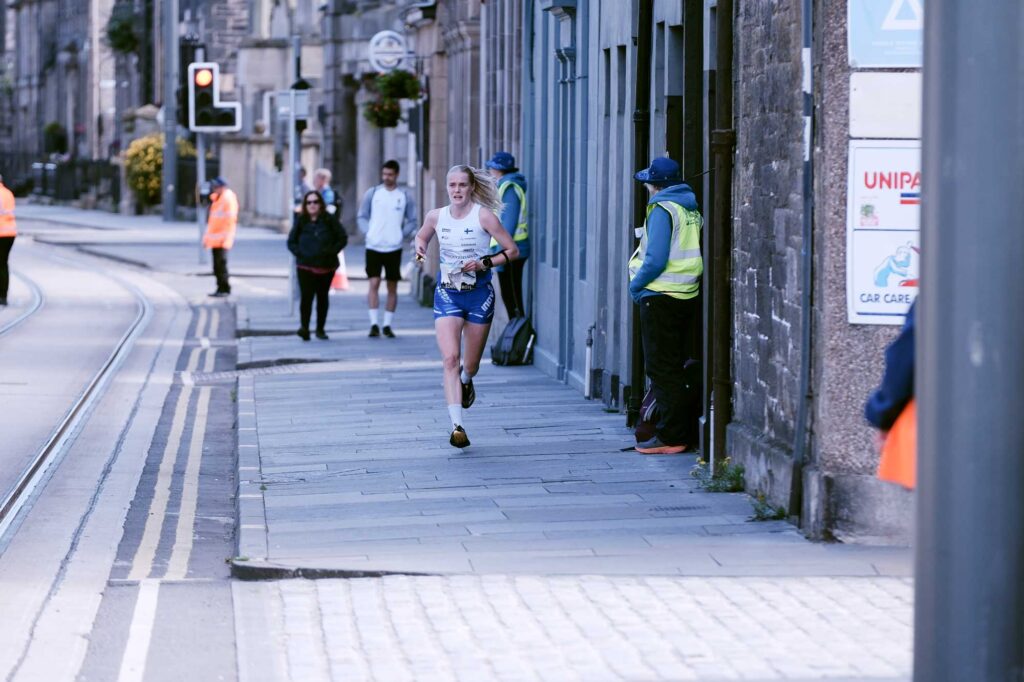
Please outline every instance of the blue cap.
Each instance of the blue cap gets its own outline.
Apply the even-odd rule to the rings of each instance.
[[[219,186],[227,186],[228,184],[226,180],[221,176],[217,176],[210,181],[212,185]]]
[[[670,158],[664,157],[658,157],[653,160],[648,168],[638,171],[634,176],[635,180],[656,185],[660,185],[678,183],[682,181],[679,164]]]
[[[487,168],[507,172],[517,170],[514,155],[504,151],[499,151],[489,160],[485,164]]]

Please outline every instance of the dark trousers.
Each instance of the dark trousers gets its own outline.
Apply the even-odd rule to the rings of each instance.
[[[316,330],[324,331],[329,305],[329,292],[334,273],[317,274],[310,271],[298,268],[297,275],[300,292],[300,323],[302,329],[308,330],[309,328],[314,297],[317,304],[317,323]]]
[[[216,279],[218,292],[230,293],[231,289],[229,279],[227,261],[227,249],[221,248],[212,248],[213,272]]]
[[[8,295],[9,285],[9,280],[8,257],[16,237],[0,237],[0,299],[6,299]]]
[[[693,396],[689,395],[684,369],[687,360],[695,355],[698,324],[701,317],[701,304],[699,296],[685,301],[665,295],[644,297],[639,305],[646,372],[652,383],[655,398],[659,407],[659,417],[656,427],[656,433],[662,442],[671,445],[694,444],[696,424],[691,424],[693,413],[691,408]]]
[[[525,307],[523,296],[523,287],[522,283],[525,264],[525,260],[517,260],[504,265],[498,276],[502,300],[510,319],[524,315]]]

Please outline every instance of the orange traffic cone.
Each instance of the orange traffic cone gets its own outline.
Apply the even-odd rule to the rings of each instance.
[[[346,291],[349,289],[349,280],[347,274],[344,253],[340,252],[338,256],[340,263],[338,270],[335,273],[331,283],[331,289],[335,290]]]

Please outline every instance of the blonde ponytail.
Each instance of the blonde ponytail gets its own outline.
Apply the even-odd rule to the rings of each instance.
[[[484,169],[477,169],[467,165],[457,165],[450,168],[447,174],[449,176],[455,172],[467,173],[471,187],[471,197],[472,201],[492,211],[499,216],[503,209],[503,204],[497,190],[496,183],[488,171]]]

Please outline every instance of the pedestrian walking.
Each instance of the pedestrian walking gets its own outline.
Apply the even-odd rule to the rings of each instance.
[[[687,381],[686,362],[695,355],[698,326],[701,314],[699,288],[703,267],[700,232],[703,223],[693,190],[681,180],[679,164],[669,158],[661,157],[653,160],[649,167],[635,173],[634,178],[644,183],[650,194],[644,226],[636,230],[641,242],[628,263],[630,296],[639,307],[645,365],[659,411],[654,437],[636,444],[636,451],[645,454],[675,454],[684,452],[693,441],[696,424],[692,424],[688,391],[694,390]]]
[[[443,363],[445,397],[452,426],[449,443],[454,447],[463,448],[471,444],[463,425],[463,411],[475,402],[475,391],[472,380],[478,371],[494,312],[494,291],[491,282],[491,268],[512,262],[518,257],[518,246],[495,215],[502,209],[495,182],[485,170],[457,164],[447,172],[447,189],[450,205],[429,212],[415,238],[416,257],[422,261],[432,237],[437,234],[439,239],[440,265],[434,296],[435,332]],[[496,254],[488,255],[491,238],[496,239],[502,249]]]
[[[523,294],[523,274],[526,260],[529,256],[530,250],[527,215],[527,184],[525,176],[518,172],[513,154],[499,150],[485,165],[496,180],[498,195],[503,204],[500,220],[506,231],[511,234],[519,250],[519,258],[508,264],[496,268],[502,299],[509,319],[525,316],[525,306]],[[493,253],[497,253],[501,246],[493,238],[490,245]]]
[[[217,176],[211,182],[212,190],[210,195],[211,201],[206,232],[203,238],[204,247],[211,249],[213,264],[213,273],[216,279],[216,290],[209,295],[216,297],[227,297],[231,292],[229,278],[227,253],[233,246],[237,226],[238,208],[237,196],[227,185],[227,181],[221,176]]]
[[[0,175],[0,306],[6,306],[9,288],[9,272],[8,263],[9,255],[17,234],[15,214],[15,198],[13,192],[4,185],[2,175]]]
[[[878,430],[876,444],[881,456],[878,471],[879,478],[899,484],[911,489],[915,487],[916,477],[916,409],[914,384],[916,300],[908,310],[904,325],[899,335],[887,348],[885,354],[885,369],[881,385],[874,391],[866,402],[864,410],[867,421]]]
[[[318,191],[310,191],[304,197],[301,211],[295,215],[287,243],[289,251],[295,256],[300,295],[300,327],[297,333],[304,341],[310,340],[310,323],[313,301],[316,300],[317,312],[315,336],[319,339],[328,340],[325,327],[329,304],[329,289],[336,270],[339,266],[338,255],[347,243],[347,237],[335,216],[327,212],[325,200]]]
[[[358,228],[366,237],[366,273],[369,281],[368,304],[370,323],[369,337],[380,337],[382,321],[384,337],[395,338],[392,325],[397,303],[397,289],[401,276],[401,260],[403,241],[416,230],[416,212],[414,202],[405,189],[398,187],[397,182],[401,167],[396,160],[388,160],[381,167],[381,183],[369,189],[364,195],[357,217]],[[386,281],[387,297],[383,320],[379,316],[379,292],[382,270]]]

